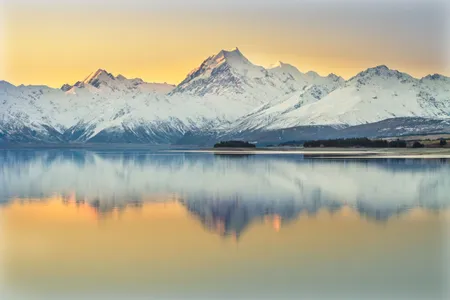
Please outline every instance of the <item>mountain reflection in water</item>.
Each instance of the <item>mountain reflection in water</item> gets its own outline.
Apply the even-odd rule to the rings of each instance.
[[[253,223],[272,222],[275,229],[279,231],[281,227],[294,221],[302,216],[311,218],[322,212],[327,212],[332,216],[342,211],[358,215],[358,218],[373,222],[383,223],[392,218],[398,218],[409,215],[411,211],[420,211],[425,214],[442,215],[446,218],[447,206],[432,206],[425,207],[417,205],[380,208],[362,203],[353,206],[336,202],[323,203],[319,201],[301,202],[287,201],[283,202],[241,201],[237,199],[231,200],[214,200],[209,198],[201,199],[178,199],[174,194],[163,198],[149,197],[154,201],[144,202],[134,200],[120,202],[112,201],[105,202],[95,198],[93,201],[76,199],[75,195],[71,196],[58,196],[51,199],[16,199],[12,201],[21,205],[25,205],[40,202],[45,206],[48,201],[56,199],[65,205],[80,208],[89,209],[94,217],[99,220],[110,218],[114,215],[119,216],[127,210],[132,209],[137,212],[142,209],[144,205],[150,205],[154,203],[177,203],[204,226],[208,230],[216,233],[223,237],[230,236],[237,238]]]
[[[0,232],[3,240],[0,249],[0,264],[3,275],[0,287],[0,299],[145,299],[149,298],[230,299],[266,298],[277,299],[367,299],[371,298],[444,299],[448,294],[446,282],[448,275],[447,227],[449,223],[450,168],[446,161],[398,159],[384,160],[328,160],[308,159],[294,155],[259,155],[239,157],[215,156],[211,154],[177,153],[62,151],[0,151]]]

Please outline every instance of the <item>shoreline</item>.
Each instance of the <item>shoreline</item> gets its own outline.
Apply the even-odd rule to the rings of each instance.
[[[250,149],[246,148],[223,148],[219,149],[215,148],[210,148],[187,150],[168,150],[164,152],[206,153],[210,153],[218,155],[250,155],[279,154],[295,154],[309,157],[328,158],[450,158],[450,148],[330,148],[316,148],[282,147],[284,148],[275,147],[271,148],[254,148]]]
[[[0,145],[0,151],[35,150],[43,151],[48,150],[97,151],[142,151],[156,153],[210,153],[216,155],[269,155],[273,154],[282,155],[302,155],[309,158],[356,158],[432,158],[437,159],[441,158],[445,159],[450,158],[450,147],[420,148],[339,148],[335,147],[319,148],[289,147],[272,147],[250,148],[204,148],[192,146],[168,145],[128,144],[65,144],[59,145],[39,144],[35,145],[29,144]]]

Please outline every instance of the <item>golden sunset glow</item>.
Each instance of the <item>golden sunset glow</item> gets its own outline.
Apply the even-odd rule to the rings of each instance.
[[[221,50],[237,47],[255,64],[267,66],[280,60],[294,65],[301,71],[315,70],[323,76],[332,72],[347,78],[369,67],[384,64],[419,77],[432,73],[446,73],[441,21],[438,7],[424,10],[419,7],[412,7],[413,15],[399,8],[377,6],[379,12],[366,5],[353,10],[346,10],[346,3],[341,10],[334,10],[330,4],[294,6],[273,3],[250,6],[236,2],[194,5],[199,1],[157,1],[55,1],[51,0],[27,1],[11,1],[5,1],[3,8],[3,39],[1,46],[4,53],[0,70],[0,78],[16,84],[44,84],[55,87],[81,80],[100,67],[116,75],[121,74],[129,78],[138,77],[150,82],[178,83],[205,59]],[[399,9],[398,17],[390,17],[391,9]]]

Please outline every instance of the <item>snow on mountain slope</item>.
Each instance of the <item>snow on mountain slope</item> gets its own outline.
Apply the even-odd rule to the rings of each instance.
[[[135,136],[139,132],[142,140],[151,135],[159,135],[161,131],[174,133],[178,136],[188,131],[203,131],[226,127],[234,120],[255,109],[257,103],[270,101],[280,95],[284,95],[300,87],[304,88],[313,80],[290,65],[284,64],[275,70],[266,70],[249,62],[238,49],[231,51],[222,51],[206,60],[199,68],[195,70],[168,95],[164,95],[174,87],[163,84],[148,84],[139,79],[127,79],[121,75],[116,77],[104,70],[100,69],[72,86],[66,84],[61,88],[65,93],[63,118],[70,121],[70,126],[64,125],[68,129],[69,138],[81,142],[92,139],[103,131],[116,136],[128,133]],[[203,90],[191,90],[194,85]],[[250,88],[249,83],[260,86]],[[236,85],[237,79],[242,85]],[[316,82],[322,78],[317,76]],[[264,90],[265,83],[269,87]]]
[[[76,88],[86,88],[95,93],[109,93],[113,92],[130,93],[145,92],[161,94],[166,94],[175,88],[175,85],[171,85],[166,83],[148,83],[139,78],[128,79],[122,75],[115,76],[102,69],[100,69],[95,72],[91,73],[85,80],[76,82],[73,86],[66,84],[61,87],[63,91],[71,93],[76,93]]]
[[[315,72],[311,71],[304,73],[300,72],[297,68],[289,64],[280,61],[274,66],[267,70],[271,73],[277,76],[284,82],[295,81],[297,86],[300,86],[303,91],[307,86],[315,84],[316,85],[326,85],[332,82],[336,82],[342,84],[346,81],[343,78],[332,73],[325,77],[321,76]]]
[[[23,141],[22,137],[25,128],[29,133],[26,137],[37,136],[32,141],[41,140],[48,140],[48,127],[59,134],[58,140],[63,138],[69,141],[84,142],[93,138],[102,131],[115,135],[120,143],[120,136],[127,135],[126,139],[143,142],[154,142],[153,137],[159,142],[167,142],[174,138],[178,138],[187,131],[208,130],[213,127],[225,124],[241,116],[241,111],[248,111],[253,107],[238,100],[232,99],[228,101],[214,101],[215,95],[207,98],[187,95],[168,96],[165,94],[174,88],[170,85],[146,83],[139,79],[127,79],[120,75],[116,77],[104,70],[100,69],[72,86],[66,84],[60,89],[54,89],[42,86],[15,86],[5,82],[0,84],[0,128],[11,141]]]
[[[144,131],[149,134],[162,128],[170,132],[169,127],[182,134],[188,131],[205,130],[229,123],[255,107],[239,98],[228,98],[224,101],[224,97],[219,95],[210,95],[206,97],[179,93],[171,96],[165,95],[174,88],[166,84],[148,84],[139,79],[133,79],[129,80],[120,75],[116,77],[101,69],[72,86],[63,88],[67,95],[80,98],[74,102],[87,101],[84,106],[90,108],[80,114],[84,117],[73,120],[71,130],[79,133],[77,139],[81,141],[88,140],[104,130],[110,130],[119,131],[128,130],[132,132],[136,130]],[[210,60],[210,67],[225,63],[219,59],[226,58],[240,73],[249,75],[248,70],[239,67],[240,63],[251,64],[240,54],[221,51],[214,62]],[[80,128],[83,128],[84,132],[80,133]],[[72,107],[75,111],[80,108]]]
[[[234,109],[239,103],[234,106],[230,103],[220,102],[215,104],[207,101],[209,99],[185,98],[171,98],[163,96],[158,96],[150,97],[147,95],[141,95],[134,98],[128,99],[124,102],[121,97],[104,99],[102,105],[90,114],[85,114],[84,123],[80,124],[82,128],[87,129],[79,138],[81,142],[92,138],[102,131],[107,130],[119,131],[123,130],[134,131],[145,131],[146,135],[158,134],[162,131],[168,131],[175,130],[178,134],[183,134],[187,131],[207,130],[220,124],[226,123],[230,119],[236,118],[236,112]],[[76,126],[74,130],[80,126]]]
[[[241,118],[235,122],[229,131],[244,130],[252,130],[264,128],[270,125],[278,122],[286,115],[307,105],[318,101],[336,89],[342,87],[345,83],[344,79],[333,74],[328,75],[327,77],[313,76],[304,74],[305,85],[311,82],[315,82],[315,84],[306,85],[303,89],[277,98],[261,106],[249,114]]]
[[[252,87],[250,80],[260,80],[264,78],[268,75],[266,69],[254,65],[247,60],[237,48],[232,51],[221,50],[217,55],[211,56],[204,61],[199,67],[191,71],[187,76],[174,90],[171,94],[182,93],[201,96],[212,94],[218,95],[229,94],[245,94],[245,88]]]
[[[287,100],[273,106],[266,107],[255,114],[251,114],[240,120],[237,126],[243,126],[249,128],[279,129],[305,125],[329,125],[348,126],[371,123],[390,118],[405,117],[421,117],[439,119],[450,117],[450,86],[449,78],[441,75],[428,76],[419,80],[399,71],[391,70],[385,66],[374,67],[360,73],[346,82],[343,86],[335,88],[318,101],[310,101],[305,103],[298,100],[302,97],[304,93],[295,94]],[[325,86],[318,86],[319,91]]]
[[[4,82],[0,87],[0,103],[1,107],[0,114],[0,123],[3,128],[7,127],[9,131],[20,130],[25,127],[31,128],[38,130],[44,126],[48,126],[56,128],[67,125],[62,118],[60,122],[61,126],[57,126],[57,119],[62,115],[59,109],[58,100],[55,94],[62,94],[58,89],[54,89],[44,86],[16,86]]]
[[[180,94],[189,95],[193,95],[203,97],[220,96],[237,100],[251,105],[250,110],[242,113],[247,113],[259,106],[267,103],[275,98],[306,88],[307,85],[313,83],[315,79],[298,71],[295,67],[282,63],[278,66],[272,69],[268,69],[252,64],[237,48],[232,51],[227,51],[223,50],[216,55],[210,57],[206,60],[197,68],[190,72],[186,78],[170,93],[173,97]]]
[[[187,132],[200,133],[222,132],[229,133],[255,130],[278,129],[306,125],[321,125],[348,126],[370,123],[390,118],[407,117],[421,117],[437,119],[448,118],[450,114],[450,78],[437,74],[418,79],[383,66],[369,69],[347,81],[333,74],[323,77],[312,71],[303,73],[293,66],[280,62],[277,66],[267,69],[253,64],[237,49],[231,51],[223,50],[207,59],[195,69],[176,87],[168,84],[148,83],[139,78],[129,79],[121,75],[115,76],[101,68],[73,85],[65,84],[59,90],[43,86],[16,86],[0,80],[0,138],[4,141],[84,142],[88,141],[169,143],[177,140]]]

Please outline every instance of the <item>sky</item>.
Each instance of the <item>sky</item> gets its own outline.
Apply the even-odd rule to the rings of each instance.
[[[175,84],[181,82],[189,71],[197,67],[209,56],[217,53],[222,49],[232,49],[236,47],[253,63],[267,67],[279,61],[292,64],[304,72],[313,70],[322,75],[333,73],[348,78],[367,68],[382,64],[418,77],[433,73],[450,75],[447,58],[449,35],[447,18],[448,8],[444,0],[416,1],[397,0],[393,1],[353,0],[238,0],[217,1],[203,0],[27,0],[0,0],[0,79],[16,84],[44,84],[55,87],[82,80],[97,69],[102,68],[116,75],[121,74],[130,78],[139,77],[149,82],[166,82]]]

